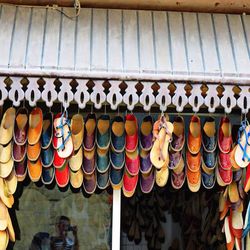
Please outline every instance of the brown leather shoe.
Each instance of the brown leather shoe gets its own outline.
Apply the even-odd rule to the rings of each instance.
[[[187,165],[190,171],[195,172],[199,171],[201,166],[201,154],[199,151],[198,154],[194,155],[192,154],[188,151],[187,150],[186,155]]]
[[[197,116],[195,115],[191,117],[189,127],[188,138],[187,145],[190,152],[190,153],[195,154],[196,154],[200,151],[202,139],[201,128],[200,118]]]
[[[42,132],[43,120],[43,114],[41,109],[37,107],[33,109],[29,116],[29,121],[28,138],[28,142],[30,145],[34,145],[34,144],[38,143],[39,140]]]

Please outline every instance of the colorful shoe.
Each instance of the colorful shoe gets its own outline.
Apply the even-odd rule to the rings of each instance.
[[[0,176],[1,178],[5,178],[10,175],[10,174],[12,170],[14,165],[14,160],[13,162],[12,156],[9,161],[6,163],[0,163]]]
[[[201,126],[200,119],[199,117],[194,115],[194,116],[191,117],[189,126],[188,139],[187,143],[188,149],[189,150],[191,154],[196,154],[200,151],[201,147],[202,136],[201,135]]]
[[[109,179],[109,171],[108,169],[105,173],[101,173],[97,172],[97,184],[98,188],[102,190],[106,189],[109,185],[110,184]]]
[[[173,170],[171,173],[171,183],[173,188],[179,190],[177,189],[181,189],[185,182],[186,177],[185,172],[185,170],[183,171],[179,174],[176,174]]]
[[[72,137],[73,143],[74,151],[77,151],[82,145],[84,133],[84,122],[83,118],[81,114],[76,114],[72,116],[71,122],[70,129],[72,133]]]
[[[110,116],[105,114],[100,116],[97,123],[96,136],[96,143],[98,147],[99,148],[104,150],[109,148],[110,143],[111,139],[110,124]]]
[[[220,166],[219,164],[217,168],[216,166],[216,171],[217,183],[221,186],[225,186],[230,184],[231,183],[233,178],[232,169],[230,169],[226,170],[220,167]]]
[[[217,144],[216,131],[216,124],[214,118],[210,117],[206,118],[203,126],[202,141],[203,147],[206,152],[211,153],[215,151],[216,149]]]
[[[86,152],[87,151],[91,151],[93,150],[95,146],[95,142],[96,126],[96,118],[95,114],[88,114],[85,120],[84,133],[83,146]]]
[[[136,149],[138,145],[138,129],[137,118],[132,114],[127,114],[125,118],[125,124],[126,138],[126,142],[125,147],[127,152],[134,152]]]
[[[14,127],[15,121],[16,112],[15,108],[11,107],[5,111],[5,112],[2,119],[0,127],[0,144],[4,145],[8,144],[11,140],[13,136]]]
[[[36,161],[40,155],[41,151],[41,145],[39,140],[37,143],[32,145],[28,144],[27,149],[27,156],[30,161]]]
[[[97,148],[97,152],[96,156],[97,156],[96,164],[97,170],[99,173],[103,173],[107,172],[107,171],[109,168],[110,163],[109,154],[109,150],[107,149],[108,150],[103,150],[99,148]]]
[[[219,129],[218,144],[220,151],[226,154],[230,152],[232,146],[232,142],[231,125],[230,121],[228,117],[222,117],[220,122]]]
[[[230,159],[230,153],[226,153],[228,154],[220,152],[219,153],[219,165],[222,169],[227,170],[232,169],[232,167]]]
[[[75,171],[70,170],[70,183],[73,188],[77,189],[81,187],[83,183],[83,172],[81,168],[79,170]]]
[[[37,107],[33,109],[29,116],[29,120],[28,137],[28,144],[33,145],[39,142],[42,133],[43,121],[43,113],[41,109]]]
[[[16,175],[18,182],[20,182],[24,181],[25,177],[26,179],[27,171],[27,158],[25,157],[22,162],[15,162],[14,165]]]
[[[140,144],[141,148],[145,151],[148,151],[152,148],[153,144],[153,132],[152,134],[153,126],[153,120],[152,116],[148,115],[149,116],[144,117],[140,128]]]
[[[112,148],[110,151],[110,161],[113,167],[113,168],[118,169],[122,169],[124,167],[125,161],[125,154],[124,152],[118,153],[114,151],[113,150]]]
[[[112,147],[115,152],[120,153],[124,151],[125,147],[125,124],[123,119],[121,116],[117,116],[113,119],[111,129],[111,143]]]
[[[149,151],[145,151],[142,149],[141,148],[140,155],[140,172],[143,174],[147,174],[151,171],[152,167],[152,164],[150,158],[150,153]]]
[[[22,107],[23,108],[19,108],[16,115],[14,129],[14,138],[13,136],[14,142],[18,145],[22,145],[26,144],[27,140],[28,124],[28,111],[27,109]]]
[[[15,169],[13,168],[9,176],[8,177],[4,179],[6,186],[6,190],[8,194],[8,195],[12,195],[16,192],[17,186],[17,178],[15,173]]]
[[[97,185],[97,180],[96,173],[95,171],[90,175],[84,175],[83,181],[83,185],[84,191],[88,194],[93,194],[95,192]]]
[[[66,160],[65,158],[61,158],[58,154],[58,151],[56,150],[54,150],[53,165],[55,168],[60,168],[65,164]]]
[[[42,149],[41,152],[41,157],[42,165],[44,168],[48,168],[49,167],[53,164],[54,158],[54,150],[52,145],[51,145],[46,149]]]
[[[69,182],[69,168],[67,160],[64,165],[60,168],[55,168],[55,176],[56,182],[58,186],[58,187],[63,188],[67,186]]]
[[[55,168],[53,166],[49,166],[51,167],[45,168],[43,166],[42,171],[42,175],[41,179],[43,184],[45,185],[49,185],[53,182],[55,174]]]
[[[123,193],[125,197],[132,197],[136,189],[136,188],[138,181],[138,175],[132,176],[125,170],[123,178]]]
[[[25,156],[26,158],[27,148],[26,144],[22,145],[19,145],[14,142],[13,141],[12,156],[13,160],[16,162],[21,162],[24,158]]]
[[[203,164],[209,169],[211,170],[215,169],[217,162],[216,154],[215,150],[214,152],[209,152],[203,151],[203,155],[202,160]]]
[[[45,114],[43,118],[43,124],[41,138],[41,148],[43,149],[47,149],[50,145],[52,141],[53,133],[53,113],[51,112],[49,112]]]
[[[187,165],[188,169],[192,172],[198,172],[200,170],[201,166],[201,153],[199,152],[195,155],[192,154],[188,151],[186,151],[186,157]]]
[[[114,190],[118,190],[121,189],[123,182],[122,184],[123,180],[123,174],[124,170],[123,168],[121,169],[116,169],[112,167],[114,166],[111,166],[109,175],[109,179],[112,187]]]
[[[214,186],[216,181],[215,174],[215,173],[210,174],[210,175],[204,172],[202,172],[202,184],[205,189],[212,189]]]
[[[173,127],[174,127],[172,136],[172,140],[170,145],[172,150],[175,151],[180,151],[183,149],[185,142],[185,124],[184,120],[182,116],[178,116],[174,118]]]
[[[10,159],[12,156],[12,142],[10,142],[6,145],[1,145],[0,143],[0,163],[7,163]]]
[[[5,192],[6,188],[6,185],[3,178],[0,178],[0,198],[1,200],[5,205],[6,206],[9,208],[11,208],[12,207],[14,203],[14,199],[13,195],[9,194],[9,195]]]
[[[150,172],[147,174],[141,174],[140,179],[140,187],[142,192],[145,193],[150,193],[152,191],[155,181],[155,170],[153,167]]]
[[[84,150],[83,157],[83,170],[84,174],[89,175],[91,175],[95,170],[95,147],[92,151],[88,151]]]
[[[33,162],[29,160],[27,161],[27,165],[29,176],[32,182],[36,182],[39,181],[40,178],[42,174],[42,164],[40,159],[39,157],[37,161]]]
[[[125,166],[128,173],[133,176],[138,175],[140,167],[140,160],[138,150],[133,151],[135,152],[129,153],[131,152],[126,152],[125,157]]]
[[[198,171],[194,172],[191,171],[189,167],[186,168],[187,177],[187,181],[188,187],[191,192],[198,192],[200,188],[201,184],[201,173],[200,168]]]
[[[155,181],[158,186],[160,187],[164,187],[167,183],[169,176],[169,169],[167,165],[165,165],[160,169],[156,169],[156,177]]]
[[[81,146],[78,150],[79,151],[75,151],[71,158],[69,160],[69,166],[71,170],[75,172],[79,170],[81,167],[83,163],[83,150]]]
[[[169,154],[169,166],[168,164],[169,169],[173,170],[174,172],[178,174],[183,171],[184,165],[184,161],[182,156],[182,152],[180,151],[170,151]]]

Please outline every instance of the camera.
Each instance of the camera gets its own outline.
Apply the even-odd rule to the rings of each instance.
[[[73,226],[69,226],[67,229],[67,231],[73,231],[74,229],[74,227]]]

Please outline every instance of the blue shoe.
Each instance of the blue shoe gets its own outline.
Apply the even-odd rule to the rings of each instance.
[[[110,161],[113,167],[113,168],[118,169],[122,169],[125,163],[125,155],[124,151],[120,153],[118,153],[112,150],[110,150]]]
[[[52,166],[48,168],[44,168],[43,166],[42,171],[42,179],[41,177],[43,184],[48,185],[52,183],[54,179],[55,173],[55,171],[54,166]]]
[[[109,179],[109,170],[104,173],[99,173],[97,170],[97,184],[98,188],[102,190],[106,189],[109,185],[110,184]]]
[[[207,117],[205,121],[203,126],[202,141],[204,149],[206,152],[210,152],[210,153],[215,151],[216,150],[217,142],[216,128],[216,124],[214,118],[210,117]]]
[[[99,173],[105,173],[108,169],[110,164],[109,155],[109,151],[107,150],[102,150],[98,148],[97,147],[96,162],[96,166]]]
[[[54,158],[54,151],[52,145],[51,145],[46,149],[42,149],[41,152],[41,159],[43,167],[50,167],[52,165]]]
[[[53,113],[51,112],[49,112],[45,114],[43,118],[43,128],[41,136],[41,148],[43,149],[47,149],[50,145],[52,140],[53,132]]]
[[[121,189],[123,181],[123,174],[124,170],[123,168],[121,169],[116,169],[111,166],[109,176],[109,178],[112,188],[116,190],[119,189]]]
[[[105,115],[105,114],[100,116],[97,122],[96,137],[96,141],[97,145],[99,148],[104,150],[109,148],[111,138],[110,137],[110,119],[109,115]]]
[[[113,119],[111,129],[111,142],[112,148],[113,148],[115,152],[123,152],[125,148],[125,125],[124,120],[121,116],[117,116]]]

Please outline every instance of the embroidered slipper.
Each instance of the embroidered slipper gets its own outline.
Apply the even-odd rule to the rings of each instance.
[[[109,174],[109,178],[111,185],[114,190],[118,190],[121,189],[121,188],[123,184],[123,176],[124,168],[120,169],[116,169],[111,165],[110,171]]]
[[[69,166],[72,171],[78,171],[81,167],[83,163],[83,150],[81,146],[78,150],[79,151],[75,151],[71,158],[69,160]]]
[[[28,144],[27,151],[27,156],[30,161],[37,161],[38,157],[40,156],[41,150],[41,145],[39,141],[37,143],[32,145]]]
[[[53,182],[55,175],[55,170],[54,166],[52,166],[45,168],[44,166],[42,169],[42,175],[41,179],[44,185],[49,185]]]
[[[153,120],[152,116],[149,115],[144,117],[142,123],[141,122],[140,133],[140,145],[143,150],[148,151],[152,148],[153,142],[153,132],[152,134],[153,126]]]
[[[58,152],[58,154],[61,158],[65,158],[65,159],[72,155],[73,149],[73,143],[70,128],[70,123],[68,119],[68,114],[66,109],[63,114],[62,114],[60,118],[56,118],[54,121],[54,125],[55,133],[54,135],[57,139],[56,148]]]
[[[77,151],[82,145],[84,133],[84,123],[83,118],[81,114],[76,114],[72,116],[70,128],[72,133],[72,137],[73,143],[74,151]]]
[[[85,120],[84,129],[84,133],[83,146],[85,151],[91,151],[94,149],[95,145],[96,126],[96,115],[91,113],[89,114],[88,114]]]
[[[27,162],[28,173],[31,180],[31,181],[35,182],[39,181],[40,178],[42,174],[42,164],[40,159],[39,157],[37,161],[33,162],[29,160]]]
[[[58,186],[58,187],[63,188],[67,186],[69,182],[69,168],[67,160],[61,168],[55,168],[55,176],[56,182]]]
[[[25,177],[26,179],[27,171],[27,158],[25,157],[22,162],[15,162],[14,165],[16,175],[18,182],[20,182],[24,181]]]
[[[129,153],[131,152],[126,151],[125,158],[125,164],[126,170],[127,170],[129,174],[133,176],[138,175],[140,167],[140,161],[138,149],[134,150],[136,151]]]
[[[43,167],[46,168],[50,167],[53,163],[54,159],[54,150],[52,145],[51,145],[46,149],[42,149],[41,152],[41,159]]]
[[[221,152],[225,154],[229,153],[231,149],[232,143],[232,129],[230,121],[228,117],[222,117],[220,123],[219,128],[218,141],[218,145]]]
[[[27,140],[28,124],[28,111],[26,108],[22,107],[18,109],[15,120],[14,130],[14,134],[13,138],[15,143],[18,145],[22,145],[26,144]]]
[[[141,174],[140,177],[140,187],[142,192],[146,194],[151,192],[153,188],[155,181],[155,170],[153,167],[150,172],[147,174]]]
[[[15,108],[11,107],[5,111],[5,112],[1,121],[0,130],[0,144],[4,145],[8,144],[11,140],[13,136],[14,127],[15,121],[16,112]]]
[[[140,155],[140,172],[143,174],[147,174],[151,171],[152,167],[152,164],[150,158],[150,151],[146,151],[142,149],[141,148]]]
[[[14,142],[13,141],[12,153],[12,157],[15,162],[19,162],[23,161],[23,160],[26,156],[27,151],[27,147],[26,144],[22,145],[19,145]]]
[[[9,208],[11,208],[12,207],[14,203],[14,199],[13,195],[9,194],[8,194],[6,185],[3,179],[4,178],[0,178],[0,198],[5,205]]]
[[[236,182],[232,181],[232,182],[229,186],[228,191],[229,199],[232,203],[236,203],[240,198],[239,196],[238,189]]]
[[[160,187],[164,187],[167,183],[169,176],[169,169],[166,163],[161,169],[156,169],[156,175],[155,180],[156,184]]]
[[[237,170],[235,169],[240,169],[240,166],[236,163],[235,158],[236,149],[237,145],[236,146],[235,145],[230,153],[230,161],[233,168],[233,169]]]
[[[43,122],[41,138],[41,145],[42,149],[47,149],[50,145],[52,141],[53,135],[53,120],[54,116],[52,112],[49,112],[45,114],[43,118]]]
[[[83,157],[83,170],[84,174],[88,175],[92,174],[95,170],[96,166],[95,165],[96,161],[95,160],[95,147],[92,151],[88,151],[84,150]]]
[[[80,168],[76,171],[72,171],[70,168],[70,183],[73,188],[77,189],[81,187],[83,183],[83,172],[81,168]]]
[[[216,135],[216,126],[215,119],[212,117],[207,117],[205,121],[203,126],[202,141],[203,147],[206,152],[211,153],[215,151],[216,149],[217,144]]]
[[[108,149],[110,144],[111,139],[110,124],[110,119],[109,115],[104,114],[100,116],[97,122],[96,137],[96,143],[98,147],[99,148],[103,150]]]
[[[240,239],[242,238],[243,228],[243,220],[242,213],[237,211],[238,210],[234,211],[232,209],[231,213],[232,211],[232,233],[236,238],[240,238]]]
[[[127,152],[134,152],[136,149],[138,145],[138,127],[137,118],[132,114],[127,114],[125,117],[125,130],[126,134],[125,147]]]
[[[185,122],[182,116],[177,116],[174,118],[173,125],[173,136],[172,140],[170,144],[171,149],[175,151],[180,151],[183,149],[185,142]]]
[[[124,151],[125,147],[125,125],[124,120],[121,116],[117,116],[113,119],[111,129],[111,145],[114,151],[118,153],[122,153]]]
[[[12,170],[14,165],[14,160],[13,162],[12,156],[9,161],[6,163],[0,163],[0,177],[5,178],[10,174]]]
[[[181,189],[185,182],[186,177],[185,170],[185,168],[181,173],[177,174],[173,171],[171,173],[171,183],[173,188],[177,190],[180,189]]]
[[[132,197],[136,189],[136,188],[138,181],[138,175],[132,176],[125,170],[123,178],[123,193],[125,197]]]
[[[110,184],[109,179],[109,171],[108,169],[105,173],[101,173],[97,172],[97,185],[100,190],[102,190],[106,189],[109,185]]]
[[[92,194],[95,192],[97,185],[97,181],[96,172],[95,170],[92,174],[88,175],[84,175],[83,182],[83,188],[86,193],[91,195]]]
[[[97,147],[97,151],[96,158],[97,156],[96,163],[97,171],[100,173],[105,173],[109,168],[110,163],[109,154],[109,149],[103,150]]]
[[[0,200],[0,212],[1,210],[0,217],[0,231],[2,231],[6,229],[7,227],[7,216],[8,210],[4,203]]]
[[[7,163],[10,159],[12,155],[12,142],[10,142],[6,145],[1,145],[0,143],[0,163]]]

